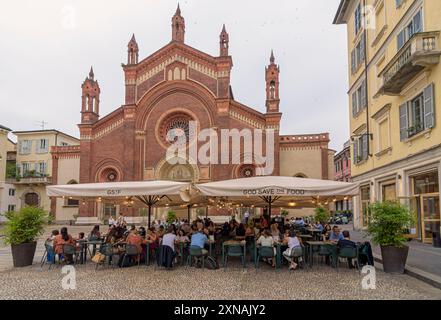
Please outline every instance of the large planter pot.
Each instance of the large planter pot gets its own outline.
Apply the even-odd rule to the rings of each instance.
[[[404,272],[409,250],[408,246],[399,247],[389,246],[381,246],[381,250],[382,258],[383,268],[386,273],[398,273],[403,274]]]
[[[37,242],[32,242],[28,243],[25,243],[17,245],[11,245],[12,254],[13,258],[13,263],[14,267],[23,267],[28,266],[33,264],[34,257],[36,249]]]

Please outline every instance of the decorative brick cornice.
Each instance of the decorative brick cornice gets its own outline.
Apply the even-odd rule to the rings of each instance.
[[[51,154],[53,159],[68,158],[79,158],[80,156],[80,145],[75,145],[73,146],[52,146],[51,149]]]
[[[124,121],[124,119],[120,119],[110,124],[106,127],[94,134],[93,135],[92,137],[94,140],[99,139],[103,137],[111,132],[117,128],[118,128],[123,125]]]
[[[329,143],[329,133],[321,133],[319,134],[315,134],[293,135],[281,135],[279,140],[280,146],[282,150],[286,150],[304,148],[311,148],[316,147],[327,148]]]

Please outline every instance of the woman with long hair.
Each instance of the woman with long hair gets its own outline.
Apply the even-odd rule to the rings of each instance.
[[[66,244],[70,245],[74,245],[76,243],[75,242],[72,237],[68,232],[67,228],[65,227],[64,227],[60,229],[60,234],[55,237],[54,240],[54,250],[56,254],[63,254],[63,246]],[[68,263],[72,261],[72,256],[70,255],[66,255],[65,260]]]

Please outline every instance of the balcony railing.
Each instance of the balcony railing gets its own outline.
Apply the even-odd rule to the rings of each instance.
[[[439,63],[441,52],[439,42],[439,31],[435,31],[433,32],[428,32],[418,33],[413,36],[395,56],[379,75],[382,79],[382,85],[378,93],[378,94],[397,95],[402,91],[403,87],[411,81],[415,76],[417,74],[424,69]]]
[[[52,182],[52,178],[50,177],[27,177],[25,178],[8,178],[7,181],[8,183],[13,184],[29,184],[44,185],[51,184]]]

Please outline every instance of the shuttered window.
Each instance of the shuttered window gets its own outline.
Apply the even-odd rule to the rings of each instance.
[[[356,117],[363,109],[367,107],[367,91],[366,80],[363,80],[360,86],[353,92],[352,97],[352,111],[353,117]]]
[[[399,51],[414,34],[418,33],[423,31],[422,14],[422,10],[420,9],[406,26],[399,33],[397,37],[397,50]]]
[[[369,141],[369,135],[365,133],[355,138],[353,144],[353,156],[354,154],[353,160],[354,164],[358,164],[368,159],[369,154],[368,153],[369,145],[368,147]]]
[[[399,109],[400,125],[400,140],[403,141],[425,130],[432,129],[435,125],[435,90],[434,84],[431,84],[426,87],[420,95],[413,99],[401,105]]]

